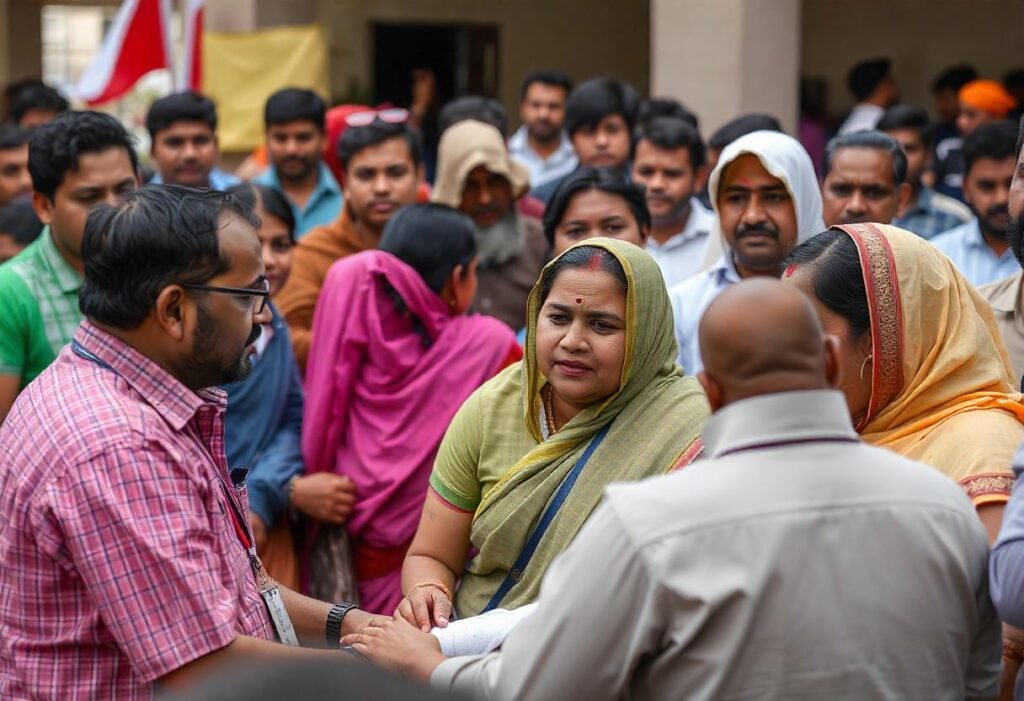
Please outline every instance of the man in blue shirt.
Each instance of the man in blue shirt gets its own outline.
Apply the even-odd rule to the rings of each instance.
[[[1010,187],[1016,168],[1016,151],[1017,129],[1010,121],[999,121],[982,125],[964,138],[963,149],[965,164],[963,187],[964,197],[975,216],[972,220],[932,239],[932,243],[950,258],[969,281],[978,286],[993,282],[1014,274],[1019,268],[1008,241],[1009,214],[1008,209]]]
[[[194,187],[205,187],[223,190],[239,182],[239,178],[216,167],[219,151],[216,133],[217,117],[215,105],[210,99],[192,90],[161,98],[152,104],[146,118],[146,125],[151,141],[151,160],[157,173],[150,182],[154,184],[163,183]]]
[[[343,199],[340,187],[321,157],[325,143],[325,102],[315,93],[307,89],[287,88],[274,93],[267,101],[265,108],[266,142],[268,158],[271,164],[266,172],[255,178],[254,182],[276,188],[285,195],[292,207],[296,221],[295,235],[298,239],[314,226],[329,224],[339,216]]]

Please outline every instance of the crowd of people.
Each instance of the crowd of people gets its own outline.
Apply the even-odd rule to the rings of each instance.
[[[559,71],[536,71],[523,80],[518,131],[495,99],[465,95],[442,107],[431,130],[421,105],[327,105],[314,91],[285,87],[265,101],[265,142],[233,173],[220,168],[215,103],[194,91],[155,100],[145,121],[152,145],[145,168],[127,129],[109,114],[76,109],[38,80],[12,86],[0,144],[0,532],[0,698],[150,698],[161,689],[192,698],[254,698],[322,680],[324,699],[341,692],[333,666],[368,663],[423,683],[380,677],[377,684],[405,697],[558,698],[1013,698],[1024,650],[1024,489],[1012,489],[1024,466],[1024,214],[1023,108],[1005,86],[958,65],[934,81],[938,122],[923,107],[902,104],[889,61],[858,63],[848,77],[857,106],[835,127],[806,118],[791,136],[771,114],[741,114],[704,139],[697,117],[676,99],[641,97],[631,85],[605,76],[574,84]],[[231,670],[259,663],[261,683],[231,681]]]

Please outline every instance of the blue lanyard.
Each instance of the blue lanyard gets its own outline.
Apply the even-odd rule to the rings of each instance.
[[[109,364],[104,361],[94,354],[89,351],[76,340],[71,341],[71,350],[77,355],[82,358],[92,362],[103,368],[112,372],[120,377],[120,374]]]

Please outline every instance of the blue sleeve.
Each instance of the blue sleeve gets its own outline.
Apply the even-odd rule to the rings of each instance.
[[[291,376],[285,412],[275,435],[254,465],[249,475],[248,486],[250,508],[268,527],[272,527],[287,504],[287,487],[291,478],[302,473],[304,468],[301,450],[301,435],[303,408],[303,395],[301,382],[297,368],[293,361],[290,365]]]
[[[990,594],[1000,618],[1011,625],[1024,628],[1024,487],[1022,483],[1023,461],[1024,455],[1020,451],[1015,461],[1016,484],[1003,516],[1001,529],[990,559]]]

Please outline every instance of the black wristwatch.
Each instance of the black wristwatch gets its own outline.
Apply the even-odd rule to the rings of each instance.
[[[327,645],[332,648],[341,648],[340,642],[342,625],[345,617],[350,610],[358,608],[357,605],[349,603],[337,603],[329,611],[326,618],[325,637]]]

